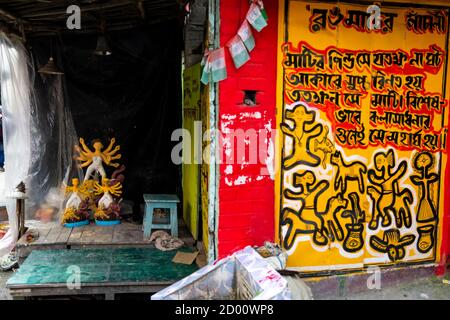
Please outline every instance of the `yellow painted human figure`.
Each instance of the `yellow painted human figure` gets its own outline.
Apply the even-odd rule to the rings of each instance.
[[[284,220],[283,224],[290,224],[284,243],[285,246],[288,250],[293,244],[297,234],[313,234],[313,242],[317,245],[326,245],[328,241],[324,226],[324,217],[317,211],[319,197],[329,186],[329,182],[324,180],[320,181],[316,184],[316,178],[312,172],[308,170],[303,173],[297,173],[294,175],[295,185],[301,188],[301,191],[297,193],[290,190],[286,189],[284,193],[286,198],[296,200],[300,200],[301,204],[301,209],[297,212],[288,208],[284,210]]]
[[[71,194],[66,204],[66,209],[69,208],[73,208],[78,209],[82,201],[82,200],[79,194],[79,179],[75,178],[73,179],[72,180],[72,186],[67,186],[66,189],[66,193],[70,193]]]
[[[78,146],[76,146],[76,150],[80,153],[76,160],[82,161],[81,167],[87,167],[85,176],[84,181],[88,180],[96,173],[100,174],[101,178],[104,179],[106,178],[106,173],[104,169],[103,164],[117,168],[119,165],[118,163],[114,163],[113,161],[121,158],[121,154],[116,154],[120,150],[120,146],[118,145],[113,149],[115,142],[115,138],[111,139],[109,146],[104,150],[102,152],[103,144],[99,141],[94,142],[93,145],[94,151],[90,150],[88,146],[85,143],[84,139],[80,137],[80,142],[81,148]]]
[[[80,207],[82,200],[80,195],[81,191],[80,190],[79,179],[73,177],[72,182],[72,186],[66,186],[66,194],[70,194],[70,195],[66,203],[64,213],[62,217],[63,223],[70,221],[76,221],[82,218],[77,215],[77,211]]]
[[[114,184],[111,184],[110,179],[104,178],[101,185],[97,182],[94,183],[94,187],[95,193],[96,195],[100,195],[103,194],[102,198],[99,200],[98,205],[99,208],[104,207],[102,208],[107,208],[114,202],[112,195],[119,197],[122,193],[122,186],[119,181]]]
[[[311,146],[314,138],[318,137],[323,132],[323,125],[315,122],[315,111],[308,111],[304,105],[298,105],[292,110],[286,110],[285,116],[287,120],[291,120],[294,124],[293,129],[285,123],[281,123],[280,126],[283,133],[289,136],[294,140],[292,153],[284,159],[283,164],[286,169],[290,169],[297,165],[302,164],[310,166],[318,166],[321,162],[320,157],[313,153]]]
[[[402,161],[395,172],[391,172],[395,165],[394,151],[391,149],[386,153],[381,152],[376,154],[374,158],[376,171],[372,168],[368,173],[369,181],[375,185],[368,187],[368,192],[374,201],[375,203],[373,216],[368,228],[375,230],[378,226],[378,218],[382,216],[382,226],[386,227],[390,225],[392,221],[389,212],[393,212],[395,215],[394,204],[399,193],[398,180],[405,174],[407,167],[406,161]],[[376,173],[377,170],[379,174]]]

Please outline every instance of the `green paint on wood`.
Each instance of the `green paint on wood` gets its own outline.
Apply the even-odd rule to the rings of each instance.
[[[79,266],[81,274],[81,283],[132,282],[164,282],[168,281],[175,282],[189,275],[197,270],[196,264],[190,265],[174,264],[172,260],[177,251],[160,251],[154,248],[121,248],[119,249],[82,249],[60,250],[33,250],[15,275],[8,280],[7,285],[25,285],[59,283],[65,283],[72,274],[68,268],[72,266]]]

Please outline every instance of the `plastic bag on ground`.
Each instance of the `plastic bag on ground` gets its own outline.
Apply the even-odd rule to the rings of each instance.
[[[157,293],[150,298],[154,300],[265,300],[291,300],[291,295],[287,281],[266,261],[251,247],[247,247],[223,259],[217,261],[213,264],[208,265],[187,277],[168,287]]]

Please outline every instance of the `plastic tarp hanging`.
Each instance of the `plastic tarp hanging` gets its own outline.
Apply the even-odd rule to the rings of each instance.
[[[63,213],[64,201],[64,188],[72,178],[83,179],[83,173],[74,159],[74,146],[79,144],[71,112],[65,96],[65,77],[61,76],[40,74],[34,78],[33,86],[37,104],[32,104],[31,113],[31,127],[32,137],[31,142],[32,156],[32,163],[30,169],[30,185],[28,196],[28,218],[44,218],[41,216],[50,210],[54,210],[54,217],[60,218]]]
[[[77,139],[70,113],[64,103],[61,76],[53,76],[48,78],[41,91],[37,89],[40,82],[36,82],[34,67],[32,61],[20,39],[0,32],[0,81],[3,117],[3,133],[5,158],[4,189],[0,195],[6,202],[10,227],[9,231],[0,242],[0,256],[9,252],[13,247],[17,239],[18,231],[16,211],[16,200],[10,197],[14,192],[17,185],[23,181],[27,188],[26,213],[26,219],[34,218],[41,208],[45,207],[53,210],[55,216],[63,208],[64,194],[64,186],[71,170],[78,173],[73,158],[73,144]]]
[[[13,247],[17,239],[18,231],[16,211],[16,200],[9,197],[13,194],[16,186],[22,181],[26,182],[31,162],[31,157],[30,106],[32,102],[32,90],[28,65],[28,60],[25,48],[18,39],[7,37],[5,33],[0,33],[0,82],[2,103],[3,121],[3,133],[5,158],[4,173],[4,188],[2,197],[5,199],[10,227],[7,233],[0,242],[0,255],[7,254]]]
[[[154,300],[264,300],[291,300],[291,292],[285,279],[265,260],[251,247],[247,247],[232,255],[206,266],[194,273],[157,293],[150,298]]]

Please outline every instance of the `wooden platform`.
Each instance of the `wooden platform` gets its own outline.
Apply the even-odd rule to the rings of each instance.
[[[106,299],[114,299],[117,294],[131,293],[152,294],[191,274],[197,270],[197,265],[174,264],[172,260],[177,251],[162,251],[148,246],[147,248],[98,248],[62,250],[36,250],[32,252],[19,269],[8,281],[6,286],[14,299],[31,297],[36,298],[48,297],[57,298],[65,297],[102,295]]]
[[[20,264],[34,250],[65,249],[94,248],[115,248],[113,247],[126,248],[153,247],[143,236],[142,225],[126,222],[113,226],[96,226],[93,222],[89,225],[77,228],[68,228],[61,226],[58,222],[48,223],[42,223],[35,221],[27,221],[28,231],[18,242],[16,246]],[[179,237],[185,242],[186,246],[193,246],[194,242],[183,222],[179,220]],[[39,236],[33,241],[27,241],[27,235],[31,233]]]

